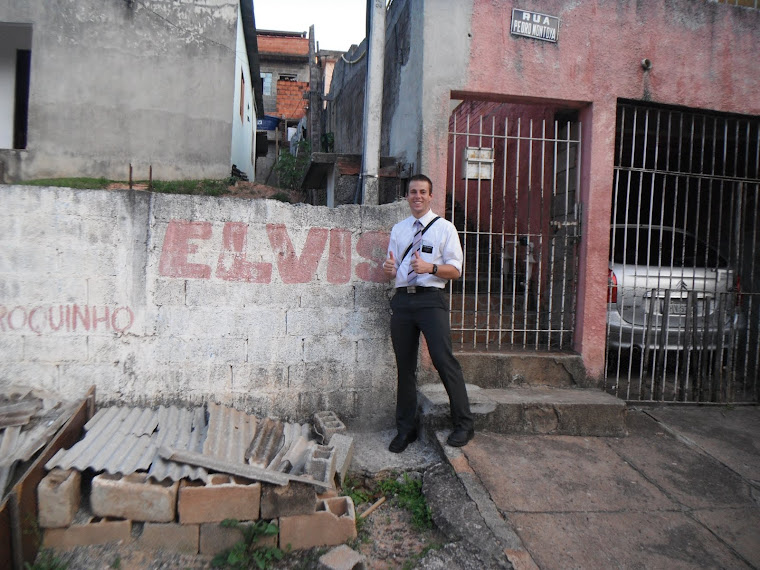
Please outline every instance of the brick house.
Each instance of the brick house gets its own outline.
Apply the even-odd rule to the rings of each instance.
[[[259,159],[258,166],[257,181],[264,183],[273,180],[273,168],[282,147],[287,147],[300,122],[306,115],[308,104],[307,96],[310,76],[309,63],[309,39],[305,32],[296,32],[257,30],[258,38],[260,70],[262,81],[264,113],[269,119],[268,124],[259,126],[259,130],[267,130],[268,148],[267,155]]]

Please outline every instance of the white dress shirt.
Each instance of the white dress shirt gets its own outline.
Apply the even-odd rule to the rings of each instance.
[[[455,225],[443,218],[439,218],[422,236],[420,257],[425,261],[438,265],[448,264],[457,268],[461,274],[463,266],[463,254],[458,234]],[[408,286],[407,279],[413,254],[411,249],[404,259],[400,259],[413,240],[415,232],[414,228],[415,216],[410,216],[392,227],[388,251],[393,253],[396,264],[397,273],[395,283],[396,288]],[[418,275],[415,286],[428,287],[444,288],[448,280],[440,278],[435,275],[429,273]],[[437,215],[430,210],[419,219],[422,224],[423,230]]]

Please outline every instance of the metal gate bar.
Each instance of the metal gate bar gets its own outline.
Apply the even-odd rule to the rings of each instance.
[[[580,173],[580,123],[516,118],[508,114],[498,119],[492,105],[487,121],[482,113],[454,113],[449,137],[450,144],[448,196],[449,217],[459,230],[465,257],[463,278],[449,285],[452,337],[460,350],[570,349],[574,328],[576,252],[580,233],[576,196]]]
[[[760,357],[760,125],[760,119],[630,103],[619,103],[614,172],[608,303],[606,389],[627,400],[670,402],[758,402]]]

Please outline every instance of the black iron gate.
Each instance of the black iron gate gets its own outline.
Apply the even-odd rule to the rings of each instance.
[[[608,294],[606,389],[625,400],[668,402],[757,402],[760,354],[760,118],[736,116],[622,101],[618,106]]]

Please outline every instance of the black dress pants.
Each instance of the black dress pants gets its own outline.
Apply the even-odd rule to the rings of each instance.
[[[454,426],[472,430],[473,422],[461,367],[454,355],[452,349],[447,302],[442,290],[423,290],[411,295],[403,288],[397,290],[391,301],[392,314],[391,321],[391,336],[398,369],[398,384],[396,414],[396,426],[399,433],[406,434],[416,428],[417,391],[416,380],[420,331],[424,334],[433,364],[439,374],[449,397],[451,417]]]

